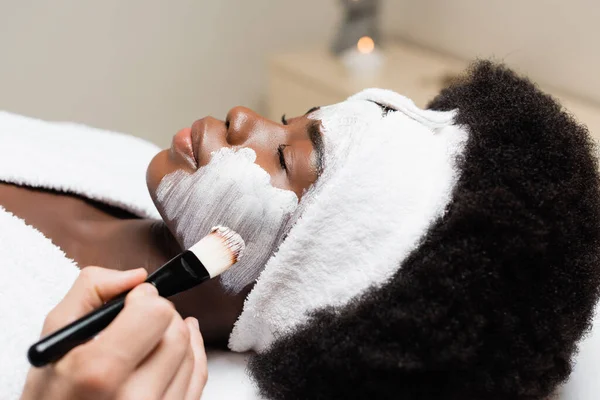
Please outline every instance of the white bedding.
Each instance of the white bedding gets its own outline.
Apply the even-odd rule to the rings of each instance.
[[[208,382],[203,392],[202,400],[225,400],[229,399],[242,400],[249,400],[260,399],[256,387],[245,372],[248,355],[241,353],[237,353],[226,351],[211,351],[207,353],[209,361],[209,373]]]
[[[141,216],[158,217],[145,188],[145,171],[147,163],[159,149],[152,144],[133,137],[86,127],[81,125],[45,122],[0,111],[0,181],[22,184],[59,190],[66,190],[126,209]],[[28,345],[38,337],[45,314],[58,302],[79,272],[73,261],[39,232],[0,207],[0,314],[2,321],[0,332],[0,400],[18,399],[28,367],[25,355]],[[228,352],[210,351],[209,356],[209,377],[203,400],[258,399],[257,392],[245,371],[248,355]],[[556,400],[596,400],[600,395],[600,309],[596,309],[593,329],[581,343],[573,374],[567,383],[558,391]]]
[[[145,172],[147,164],[159,149],[148,142],[129,136],[73,124],[45,122],[0,111],[0,181],[70,192],[123,208],[143,217],[159,217],[145,186]],[[0,400],[19,399],[28,367],[26,356],[27,347],[38,338],[45,315],[63,296],[77,276],[79,270],[73,261],[39,231],[0,207],[0,315],[2,322],[0,333]],[[256,399],[256,392],[245,372],[247,355],[225,352],[209,352],[209,378],[203,399]]]

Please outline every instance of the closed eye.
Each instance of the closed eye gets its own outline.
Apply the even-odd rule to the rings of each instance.
[[[282,144],[280,145],[279,145],[277,149],[279,161],[282,168],[284,170],[287,172],[288,170],[285,158],[283,151],[284,148],[288,146],[289,145]]]
[[[398,111],[397,110],[391,107],[372,100],[368,100],[370,101],[373,103],[374,103],[380,107],[382,111],[382,117],[386,117],[389,113],[394,112]]]

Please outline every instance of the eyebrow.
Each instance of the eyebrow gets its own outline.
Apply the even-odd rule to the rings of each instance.
[[[308,110],[304,115],[307,115],[311,113],[312,112],[319,110],[321,108],[318,106],[314,107],[313,107]]]
[[[323,172],[324,158],[324,147],[322,135],[320,131],[320,121],[314,120],[308,125],[307,130],[309,138],[312,144],[314,150],[316,154],[316,170],[319,175]]]

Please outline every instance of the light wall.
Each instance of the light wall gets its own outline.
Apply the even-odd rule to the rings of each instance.
[[[493,56],[527,73],[538,81],[585,97],[600,103],[600,2],[593,0],[398,0],[393,19],[386,19],[388,31],[421,44],[468,59],[478,56],[485,57]]]
[[[132,133],[149,139],[164,147],[179,128],[190,125],[195,119],[208,114],[223,118],[230,107],[240,104],[260,109],[265,87],[266,55],[272,52],[313,46],[331,39],[339,16],[337,0],[186,0],[114,0],[92,1],[70,0],[41,1],[23,0],[0,0],[0,108],[45,119],[77,121],[99,127]]]
[[[266,56],[271,53],[327,45],[333,36],[340,14],[340,0],[114,0],[92,1],[68,0],[43,1],[27,0],[0,0],[0,109],[52,120],[68,120],[139,135],[165,147],[176,130],[207,114],[223,118],[230,107],[240,104],[262,111],[266,78]],[[600,46],[596,41],[600,36],[600,1],[586,0],[382,0],[383,31],[389,36],[398,36],[466,58],[493,55],[527,72],[535,78],[600,101]]]

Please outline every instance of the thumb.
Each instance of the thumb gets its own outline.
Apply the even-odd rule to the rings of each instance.
[[[124,271],[120,271],[91,266],[81,270],[79,275],[70,289],[58,305],[51,311],[46,320],[42,334],[46,334],[63,326],[99,307],[109,300],[141,283],[146,279],[147,273],[145,269],[141,268]]]

